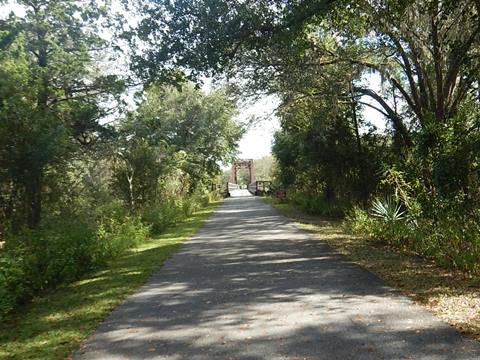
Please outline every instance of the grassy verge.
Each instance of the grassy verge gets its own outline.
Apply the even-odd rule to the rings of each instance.
[[[214,203],[201,210],[188,219],[158,236],[129,251],[124,256],[109,263],[104,269],[88,274],[81,280],[60,288],[35,300],[25,308],[21,309],[0,327],[0,359],[65,359],[92,333],[106,315],[127,296],[135,292],[164,261],[169,258],[180,244],[195,233],[213,211],[218,203]]]
[[[446,322],[457,328],[461,333],[480,341],[480,277],[462,272],[443,269],[428,261],[378,242],[347,234],[342,229],[341,222],[326,220],[303,213],[290,204],[270,198],[264,198],[288,217],[295,221],[303,228],[309,231],[347,257],[381,277],[391,286],[397,288],[416,302],[425,307]]]

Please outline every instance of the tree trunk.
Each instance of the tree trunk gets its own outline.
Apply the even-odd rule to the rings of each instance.
[[[42,204],[42,190],[43,172],[44,166],[40,165],[38,168],[28,169],[29,173],[28,175],[29,179],[25,183],[25,197],[26,223],[29,228],[37,228],[39,225],[41,220]],[[37,37],[39,45],[38,51],[37,64],[41,71],[38,78],[40,85],[37,95],[37,110],[41,116],[39,118],[46,118],[48,115],[49,81],[45,70],[48,65],[48,43],[46,39],[46,30],[40,27],[37,31]]]
[[[25,200],[27,220],[27,226],[32,229],[37,228],[39,225],[41,220],[42,200],[42,195],[41,191],[42,183],[42,174],[40,170],[35,174],[31,174],[33,175],[31,179],[25,186]]]
[[[131,175],[127,175],[127,179],[129,186],[129,202],[130,212],[133,214],[135,211],[135,202],[134,191],[133,180],[134,172],[132,169]]]
[[[356,109],[357,103],[354,96],[353,87],[352,82],[350,82],[349,87],[351,99],[351,107],[352,117],[354,125],[355,134],[357,146],[358,153],[361,155],[362,153],[361,140],[359,132],[359,128],[357,114]]]

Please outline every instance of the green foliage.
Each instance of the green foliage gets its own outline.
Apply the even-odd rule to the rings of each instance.
[[[70,221],[65,220],[45,229],[30,230],[26,229],[15,235],[7,236],[5,248],[0,251],[0,280],[0,292],[6,295],[2,300],[0,316],[4,315],[18,304],[24,302],[39,292],[52,288],[63,282],[70,282],[86,271],[91,270],[95,265],[95,261],[98,256],[97,244],[94,231],[91,226],[80,219],[70,219]]]
[[[352,232],[365,235],[373,239],[383,241],[434,260],[439,264],[443,266],[459,268],[465,270],[478,271],[480,262],[480,240],[478,236],[480,229],[480,213],[476,210],[467,212],[461,199],[436,201],[436,210],[428,218],[424,216],[413,218],[411,214],[399,215],[399,203],[392,202],[388,205],[384,203],[381,208],[383,210],[378,210],[378,205],[375,201],[371,212],[355,207],[349,213],[346,218],[347,228]],[[371,215],[374,211],[380,212],[382,216]]]
[[[147,238],[150,232],[150,225],[144,223],[137,217],[129,217],[117,218],[113,216],[108,218],[104,218],[102,222],[98,225],[96,232],[96,245],[97,247],[93,253],[92,251],[88,254],[95,256],[96,262],[100,262],[105,259],[113,258],[122,254],[124,251],[141,243]]]
[[[402,210],[402,205],[396,202],[391,198],[386,198],[385,200],[375,199],[372,204],[372,215],[379,218],[383,221],[388,223],[392,223],[404,220],[405,211]]]
[[[116,154],[113,169],[113,173],[112,186],[114,190],[129,208],[131,213],[134,213],[149,203],[157,198],[160,177],[164,172],[162,158],[167,155],[160,149],[149,145],[145,140],[134,137],[129,140],[119,141],[119,148]]]
[[[125,254],[108,262],[105,266],[83,275],[79,280],[39,295],[32,304],[17,309],[17,311],[2,321],[0,329],[0,359],[10,358],[26,360],[49,359],[64,359],[69,357],[101,323],[105,317],[129,295],[138,290],[148,279],[175,252],[179,245],[193,235],[215,209],[216,204],[211,204],[190,218],[181,226],[172,227],[161,235],[150,238],[137,247],[127,250]],[[5,299],[2,295],[0,302]]]
[[[182,199],[173,200],[144,209],[141,217],[130,215],[120,201],[113,201],[97,208],[90,216],[80,214],[70,218],[52,218],[44,221],[39,229],[25,229],[15,234],[6,234],[6,247],[0,250],[0,319],[19,305],[27,301],[37,294],[62,284],[72,282],[87,272],[104,265],[107,260],[118,258],[128,250],[145,242],[149,237],[163,232],[169,227],[178,223],[191,216],[202,207],[209,205],[209,193],[198,193]]]
[[[407,249],[410,242],[414,243],[419,230],[413,227],[402,217],[395,216],[396,205],[391,206],[382,204],[381,216],[373,216],[367,211],[357,207],[352,209],[348,214],[346,218],[346,228],[354,233],[365,235],[375,240],[384,242]],[[383,209],[384,206],[390,207],[390,209]],[[377,211],[374,206],[371,212]]]
[[[175,1],[159,0],[153,4],[148,1],[140,1],[139,8],[142,14],[142,20],[134,33],[133,40],[139,39],[149,45],[138,49],[135,58],[135,68],[139,75],[149,80],[158,79],[165,81],[177,81],[180,69],[187,69],[189,78],[198,79],[199,75],[242,70],[242,77],[247,77],[253,81],[262,82],[266,79],[254,70],[258,63],[269,63],[273,58],[278,59],[273,50],[281,52],[286,48],[294,48],[293,53],[300,47],[296,43],[304,43],[297,39],[309,21],[317,21],[334,1],[330,0],[297,1],[277,0],[247,2],[219,0],[215,1]],[[263,68],[261,74],[267,76],[272,73]]]
[[[183,218],[184,214],[183,209],[174,201],[169,201],[159,206],[153,206],[146,208],[143,212],[142,216],[142,220],[151,227],[152,234],[159,234],[165,230],[169,226],[174,224]]]
[[[306,212],[311,214],[320,215],[328,217],[338,217],[342,216],[345,209],[341,204],[328,201],[323,194],[309,194],[302,192],[288,192],[288,200],[298,207]]]
[[[256,180],[265,181],[272,181],[276,170],[277,166],[275,158],[271,155],[267,155],[259,159],[254,160]]]
[[[145,241],[148,236],[159,234],[172,225],[177,224],[210,202],[210,195],[203,188],[219,170],[218,162],[230,160],[242,129],[233,121],[234,105],[224,93],[217,92],[208,96],[188,86],[184,92],[157,88],[150,93],[151,97],[139,105],[139,110],[123,119],[108,141],[95,143],[83,148],[75,144],[68,129],[51,116],[25,117],[25,126],[41,126],[37,138],[28,141],[28,132],[22,128],[19,135],[10,139],[7,133],[14,129],[0,126],[0,134],[5,141],[20,141],[6,146],[13,149],[12,155],[0,152],[5,158],[0,167],[3,206],[0,221],[2,226],[1,239],[6,243],[0,251],[0,317],[45,291],[70,282]],[[36,156],[42,157],[53,148],[48,161],[41,164],[37,173],[43,176],[36,182],[40,219],[34,224],[24,220],[30,210],[22,208],[30,172],[35,166]],[[49,133],[44,126],[47,122],[58,129],[55,139],[48,138]]]
[[[163,200],[171,184],[175,184],[176,195],[192,194],[210,182],[220,171],[219,164],[228,162],[232,159],[243,130],[233,119],[236,112],[234,102],[222,91],[215,91],[208,95],[188,84],[180,90],[172,87],[151,86],[147,91],[145,99],[140,103],[137,110],[129,114],[120,124],[120,139],[116,152],[114,172],[114,188],[133,212],[139,211],[145,206],[149,206]],[[192,213],[186,209],[185,213]]]
[[[281,99],[278,113],[282,129],[276,134],[273,152],[278,161],[277,184],[288,189],[293,201],[308,211],[330,213],[330,208],[354,209],[350,216],[354,226],[378,238],[433,258],[446,265],[469,269],[478,268],[478,209],[480,205],[479,113],[478,85],[480,63],[476,54],[480,45],[480,2],[471,0],[445,1],[418,0],[398,2],[387,0],[373,1],[260,1],[249,3],[220,1],[177,2],[160,1],[142,11],[145,17],[140,25],[140,38],[152,45],[152,39],[162,38],[162,46],[149,46],[136,65],[150,77],[163,74],[173,65],[188,69],[193,78],[205,72],[229,76],[242,93],[269,92]],[[362,105],[378,110],[386,120],[386,131],[375,131],[361,115]],[[363,212],[354,206],[369,207],[376,198],[392,198],[391,202],[373,202],[373,210]],[[364,81],[373,77],[381,78],[381,88]]]
[[[372,234],[372,230],[374,227],[374,223],[377,219],[372,218],[368,212],[362,208],[358,206],[354,206],[346,213],[345,217],[345,221],[344,225],[347,230],[353,233],[366,235],[371,236]]]
[[[449,200],[441,200],[436,202],[436,207],[432,216],[432,220],[425,219],[418,223],[424,234],[421,242],[417,246],[420,252],[436,260],[441,265],[476,271],[480,270],[480,239],[478,235],[480,232],[480,212],[476,209],[466,210],[464,201],[460,198]]]
[[[370,125],[361,118],[359,114],[353,113],[351,107],[337,101],[321,99],[321,100],[303,100],[284,106],[279,114],[282,120],[282,129],[276,133],[273,146],[273,153],[278,162],[277,181],[292,192],[303,192],[307,198],[312,194],[321,194],[315,202],[329,203],[329,207],[340,209],[336,213],[341,213],[342,209],[357,203],[365,203],[378,184],[379,179],[378,175],[382,158],[382,145],[377,144],[378,136],[370,132],[361,135],[357,132],[360,121],[364,126]],[[290,96],[290,91],[285,89],[285,97]],[[335,107],[335,112],[330,111],[331,107]],[[329,77],[325,81],[332,81]]]
[[[99,37],[100,27],[104,19],[108,18],[106,9],[94,3],[85,4],[80,1],[68,1],[49,0],[45,1],[18,1],[25,11],[25,17],[12,16],[0,21],[0,191],[0,221],[5,225],[17,228],[27,224],[30,228],[38,227],[41,220],[46,185],[55,183],[58,177],[50,175],[57,169],[65,167],[79,151],[79,147],[89,145],[107,130],[98,121],[107,115],[106,103],[118,104],[115,99],[123,89],[123,83],[117,76],[104,74],[94,67],[93,60],[99,49],[108,45]]]
[[[24,301],[32,295],[32,291],[29,286],[25,281],[28,269],[26,269],[24,255],[19,251],[2,251],[0,254],[0,318],[14,309],[19,302]]]
[[[180,222],[184,219],[191,216],[201,208],[208,206],[209,203],[216,200],[216,195],[198,190],[193,194],[179,199],[165,199],[162,203],[145,208],[142,212],[142,221],[150,226],[152,235],[159,234],[163,232],[168,227],[176,224]]]
[[[193,213],[208,202],[208,194],[201,191],[219,171],[220,164],[232,158],[243,129],[232,119],[236,113],[236,104],[225,90],[217,90],[207,94],[189,84],[179,89],[150,84],[134,110],[123,116],[121,96],[126,85],[113,69],[103,70],[115,52],[111,43],[100,37],[109,25],[108,33],[113,32],[115,23],[107,7],[95,2],[46,0],[29,2],[19,1],[26,11],[25,17],[12,16],[0,20],[0,241],[5,244],[0,250],[0,316],[42,292],[70,282],[141,243],[151,234],[157,234]]]

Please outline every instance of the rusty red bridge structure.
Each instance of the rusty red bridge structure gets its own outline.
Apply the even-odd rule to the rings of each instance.
[[[231,192],[240,188],[238,181],[238,171],[241,169],[248,169],[248,184],[247,188],[249,192],[253,195],[259,196],[264,195],[271,191],[271,187],[272,183],[268,180],[257,180],[256,175],[254,161],[253,159],[240,159],[233,162],[231,170],[230,179],[226,186],[226,190],[227,196],[231,196]]]

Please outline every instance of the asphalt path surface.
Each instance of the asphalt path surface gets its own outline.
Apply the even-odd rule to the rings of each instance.
[[[141,359],[320,359],[480,359],[480,343],[467,339],[455,330],[386,285],[377,277],[349,261],[322,242],[296,227],[269,205],[255,197],[242,196],[227,199],[192,239],[185,243],[179,250],[135,295],[131,296],[110,315],[81,349],[73,355],[76,360]]]

